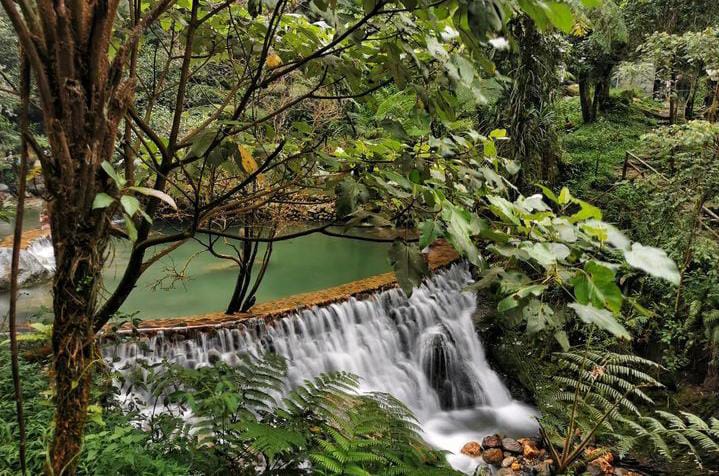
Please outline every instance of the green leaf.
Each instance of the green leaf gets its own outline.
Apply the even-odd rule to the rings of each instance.
[[[96,195],[93,201],[92,208],[97,209],[106,208],[114,202],[114,198],[105,193],[100,192]]]
[[[440,236],[442,231],[441,226],[437,221],[432,220],[428,220],[419,225],[420,234],[419,247],[423,249],[430,245]]]
[[[124,195],[120,197],[120,201],[124,209],[128,216],[133,217],[138,210],[139,210],[141,206],[139,200],[132,196]]]
[[[479,251],[473,241],[472,237],[479,234],[481,230],[481,224],[470,213],[461,208],[445,203],[442,214],[444,220],[446,224],[447,234],[447,239],[457,251],[466,256],[469,261],[475,265],[479,265],[480,261]]]
[[[395,240],[392,245],[389,251],[390,262],[393,268],[399,284],[401,288],[408,296],[411,295],[413,289],[421,284],[423,278],[429,274],[429,270],[424,257],[418,247],[410,245],[400,240]]]
[[[570,346],[569,340],[567,335],[565,331],[561,330],[559,330],[554,333],[554,337],[555,339],[559,344],[565,352],[569,350]]]
[[[343,218],[347,217],[356,211],[358,206],[366,201],[369,197],[369,193],[365,185],[359,183],[348,176],[337,185],[336,211],[338,218]]]
[[[620,289],[616,284],[615,273],[612,269],[605,266],[594,261],[590,261],[585,264],[584,272],[579,272],[573,281],[575,297],[580,304],[592,304],[596,307],[605,307],[615,313],[619,313],[621,309],[623,300],[623,296]]]
[[[556,326],[557,322],[554,317],[554,310],[548,305],[537,299],[531,299],[522,312],[527,324],[526,330],[529,335],[534,335],[544,330],[548,327],[551,328]]]
[[[140,187],[132,186],[134,187],[129,187],[129,189],[145,195],[154,197],[170,205],[173,209],[177,210],[177,205],[173,198],[164,192],[155,189],[144,187]]]
[[[519,301],[516,296],[517,295],[513,294],[505,298],[500,301],[497,306],[497,311],[502,313],[517,307],[519,305]]]
[[[617,337],[625,339],[630,339],[631,337],[622,324],[618,322],[608,310],[604,309],[599,309],[593,306],[576,303],[572,303],[567,306],[572,308],[584,323],[593,324],[604,330],[608,331]]]
[[[531,258],[544,267],[549,268],[557,264],[557,262],[565,260],[571,253],[570,249],[565,245],[561,243],[543,242],[524,243],[521,249],[527,252],[530,258]]]
[[[133,221],[132,218],[125,214],[124,217],[124,221],[127,231],[128,237],[129,235],[130,240],[134,242],[137,241],[138,233],[137,235],[137,230]]]
[[[581,208],[580,211],[572,215],[569,219],[570,223],[575,223],[589,219],[602,220],[602,214],[600,209],[584,201],[575,198],[574,202],[580,205]]]
[[[556,1],[546,2],[546,6],[549,10],[548,17],[552,24],[563,32],[568,34],[572,31],[574,24],[574,15],[569,5],[565,3]]]
[[[557,201],[560,205],[565,205],[569,203],[572,199],[573,198],[568,188],[567,187],[563,187],[560,192],[560,194]]]
[[[188,154],[191,157],[202,157],[207,151],[217,135],[217,131],[210,129],[206,129],[201,132],[195,136],[194,140],[192,141],[192,145]]]
[[[633,242],[631,250],[624,250],[624,256],[627,262],[631,267],[639,269],[653,276],[664,279],[676,285],[680,284],[680,275],[676,265],[672,259],[668,257],[665,251],[661,249],[642,245],[643,244]]]
[[[114,169],[112,165],[107,161],[103,161],[101,164],[102,169],[106,172],[109,177],[112,178],[118,188],[122,188],[125,186],[126,182],[124,178],[120,177]]]

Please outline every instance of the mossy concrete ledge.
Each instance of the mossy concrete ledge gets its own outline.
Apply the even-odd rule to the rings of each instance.
[[[282,317],[308,308],[319,307],[346,300],[352,297],[361,298],[397,286],[397,281],[394,272],[388,272],[337,286],[311,292],[297,294],[283,298],[255,305],[247,312],[229,315],[222,312],[218,312],[177,318],[142,321],[135,330],[126,325],[117,330],[117,334],[126,334],[138,332],[144,335],[151,335],[158,332],[166,334],[193,334],[198,330],[225,327],[233,327],[259,319],[269,322]],[[433,271],[445,267],[458,260],[459,256],[449,243],[443,240],[438,240],[430,248],[427,258],[429,266]],[[111,333],[108,328],[105,336],[111,338]]]

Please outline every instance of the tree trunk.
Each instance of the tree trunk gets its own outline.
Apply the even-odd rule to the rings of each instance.
[[[579,83],[580,102],[583,121],[585,123],[589,123],[593,122],[594,118],[592,114],[593,109],[592,105],[592,101],[590,93],[590,87],[589,83],[587,79],[580,79],[578,85]]]
[[[696,99],[697,92],[699,84],[698,83],[699,81],[698,76],[691,81],[689,86],[689,90],[685,112],[685,118],[687,121],[693,119],[694,115],[694,106]]]
[[[607,113],[609,102],[610,85],[611,77],[611,69],[597,81],[595,89],[595,95],[593,107],[595,111],[598,111],[603,113]],[[595,112],[594,116],[596,120],[596,112]]]
[[[54,359],[55,399],[54,434],[50,449],[50,474],[74,475],[82,445],[83,434],[89,401],[93,363],[101,358],[95,351],[92,317],[95,309],[107,243],[105,234],[97,234],[98,227],[89,220],[74,220],[72,208],[63,204],[59,207],[52,207],[51,213],[56,261],[56,270],[53,282],[54,304],[54,320],[52,340]],[[71,232],[68,228],[75,228],[75,233]]]

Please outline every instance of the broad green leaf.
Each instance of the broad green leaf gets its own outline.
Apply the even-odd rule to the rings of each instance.
[[[554,317],[554,310],[548,305],[537,299],[531,299],[522,312],[527,324],[526,330],[529,335],[534,335],[546,329],[555,327],[557,323]]]
[[[432,244],[441,234],[441,225],[437,222],[433,220],[428,220],[419,225],[420,234],[419,247],[423,249]]]
[[[570,6],[566,3],[555,1],[546,1],[546,6],[549,10],[548,17],[552,24],[563,32],[566,33],[570,33],[574,25],[574,16]]]
[[[602,214],[600,209],[584,201],[575,198],[574,202],[580,205],[581,209],[570,217],[569,220],[571,223],[575,223],[589,219],[602,220]]]
[[[604,330],[608,331],[617,337],[625,339],[630,339],[631,337],[622,324],[617,321],[613,316],[611,312],[605,309],[599,309],[593,306],[576,303],[572,303],[567,306],[572,308],[584,323],[593,324]]]
[[[140,202],[134,196],[124,195],[120,197],[120,201],[124,209],[128,216],[133,217],[140,208]]]
[[[473,215],[458,207],[446,203],[443,207],[442,215],[446,224],[447,238],[456,250],[465,256],[472,264],[479,265],[481,260],[478,250],[472,238],[473,236],[478,235],[481,230],[480,224]]]
[[[624,250],[624,256],[627,262],[631,267],[639,269],[655,277],[661,278],[679,286],[680,279],[680,275],[676,265],[672,259],[668,256],[664,250],[653,247],[645,246],[639,243],[632,243],[631,250]]]
[[[214,140],[217,134],[216,130],[210,129],[206,129],[195,136],[192,142],[192,145],[188,154],[191,157],[202,157],[207,151]]]
[[[560,205],[565,205],[569,203],[573,198],[568,188],[567,187],[563,187],[560,192],[560,194],[557,201]]]
[[[169,205],[174,209],[177,210],[177,205],[173,198],[164,192],[155,189],[144,187],[140,187],[132,186],[134,187],[129,187],[129,189],[148,196],[151,196],[163,201]]]
[[[413,289],[421,284],[423,278],[429,274],[429,270],[424,257],[418,247],[406,243],[400,240],[395,240],[389,251],[390,262],[395,272],[399,285],[406,295],[411,295]]]
[[[107,161],[102,161],[101,166],[110,178],[112,178],[118,188],[122,188],[125,186],[126,182],[124,178],[120,177],[114,169],[112,165]]]
[[[579,271],[575,279],[573,280],[575,297],[580,304],[592,304],[596,307],[605,307],[616,313],[620,312],[623,300],[623,296],[615,281],[615,272],[611,269],[601,264],[594,261],[590,261],[585,264],[584,272]]]
[[[538,263],[544,267],[547,268],[554,266],[557,262],[565,260],[570,254],[570,250],[566,245],[559,243],[537,242],[527,242],[522,247],[528,254],[530,258],[534,259]]]
[[[114,198],[105,193],[101,193],[97,193],[93,201],[92,208],[97,209],[106,208],[114,202]]]

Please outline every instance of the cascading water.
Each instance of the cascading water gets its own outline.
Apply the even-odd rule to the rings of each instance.
[[[343,370],[361,377],[361,390],[391,393],[413,410],[421,425],[427,442],[438,448],[450,451],[449,461],[457,469],[470,473],[478,462],[458,453],[464,443],[496,432],[516,436],[536,433],[533,409],[513,400],[498,376],[487,363],[482,345],[473,326],[472,317],[476,305],[474,295],[462,290],[472,279],[466,266],[459,264],[436,274],[413,292],[409,299],[398,289],[382,292],[367,300],[354,299],[325,307],[303,311],[267,325],[258,320],[234,329],[225,328],[200,333],[193,339],[171,340],[159,333],[144,344],[129,342],[105,347],[105,355],[118,370],[129,373],[138,358],[154,364],[165,359],[189,367],[208,365],[217,358],[232,365],[244,351],[257,355],[266,351],[278,352],[288,360],[288,384],[292,386],[322,373]],[[126,391],[132,383],[127,378]]]

